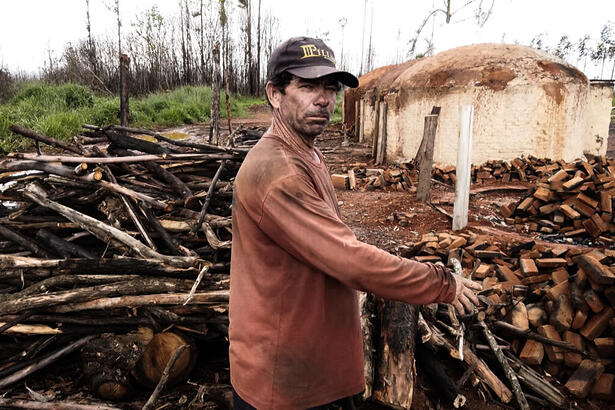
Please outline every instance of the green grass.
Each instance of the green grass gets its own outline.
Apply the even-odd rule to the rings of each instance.
[[[68,140],[73,136],[79,134],[84,123],[102,126],[119,123],[119,97],[96,97],[89,88],[75,84],[50,85],[39,82],[23,83],[14,96],[5,104],[0,106],[0,153],[4,153],[26,149],[32,144],[31,140],[16,135],[9,131],[10,125],[15,123],[61,140]],[[150,128],[165,127],[209,121],[210,117],[211,89],[207,87],[185,86],[166,93],[161,92],[130,100],[131,127]],[[238,95],[231,95],[231,116],[238,117],[247,115],[249,107],[265,103],[265,99]],[[224,95],[221,93],[221,114],[225,119],[226,113]]]
[[[343,91],[339,91],[337,95],[336,100],[336,104],[334,112],[331,118],[331,123],[340,123],[342,119],[342,110],[341,112],[342,105],[342,101],[344,93]]]

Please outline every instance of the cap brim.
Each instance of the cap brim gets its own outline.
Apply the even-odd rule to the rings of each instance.
[[[328,66],[309,66],[305,67],[292,68],[287,70],[286,71],[298,77],[306,79],[315,79],[330,75],[334,75],[341,83],[349,87],[354,88],[358,87],[359,83],[357,78],[349,72],[338,70],[336,68]]]

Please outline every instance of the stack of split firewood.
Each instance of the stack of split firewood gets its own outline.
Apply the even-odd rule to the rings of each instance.
[[[357,189],[362,191],[371,190],[404,191],[415,191],[416,189],[412,181],[412,173],[408,167],[402,166],[393,166],[386,168],[368,168],[366,164],[353,164],[347,172],[342,174],[332,174],[331,176],[333,183],[336,188],[344,190],[348,189],[353,190]]]
[[[563,163],[553,161],[547,158],[540,159],[531,156],[512,159],[510,162],[501,160],[491,160],[477,166],[473,165],[471,169],[471,182],[478,184],[496,182],[520,182],[535,181],[544,175],[549,174],[558,169]],[[447,166],[436,166],[433,167],[432,175],[434,179],[450,184],[454,184],[456,180],[455,166],[451,165]]]
[[[505,403],[515,400],[519,408],[527,408],[527,401],[558,408],[568,408],[568,397],[575,399],[591,398],[611,401],[615,399],[615,252],[564,245],[539,244],[532,241],[515,245],[498,243],[490,238],[471,233],[456,235],[442,233],[424,235],[421,241],[401,248],[401,255],[425,262],[440,262],[456,268],[456,273],[483,283],[483,290],[479,293],[480,307],[470,314],[458,317],[449,305],[430,305],[422,308],[418,324],[422,345],[416,348],[418,371],[424,373],[437,387],[437,399],[455,408],[466,399],[460,392],[460,387],[469,381],[487,396],[495,396]],[[463,374],[458,381],[452,381],[442,369],[442,355]]]
[[[518,228],[550,234],[560,234],[566,237],[594,237],[605,243],[612,244],[615,227],[613,220],[613,196],[615,196],[615,161],[601,157],[592,157],[587,161],[579,161],[560,165],[551,175],[542,177],[530,189],[528,195],[517,203],[505,205],[500,209],[507,223]]]
[[[103,398],[120,400],[130,396],[135,381],[150,387],[155,386],[179,345],[190,346],[176,359],[167,383],[177,382],[192,368],[196,354],[192,340],[226,334],[231,233],[232,181],[247,150],[234,144],[234,136],[248,141],[257,138],[238,130],[224,147],[186,140],[173,140],[157,133],[112,126],[105,129],[87,125],[79,143],[65,143],[14,125],[12,131],[36,140],[38,154],[11,154],[0,161],[0,300],[0,391],[25,378],[32,372],[77,349],[82,351],[83,371],[94,392]],[[54,154],[40,154],[40,142],[55,146]],[[157,142],[146,141],[140,134],[147,134]]]

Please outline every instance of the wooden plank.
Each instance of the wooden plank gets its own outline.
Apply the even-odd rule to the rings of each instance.
[[[522,272],[525,277],[530,276],[537,275],[539,272],[538,268],[536,265],[534,259],[522,258],[519,260],[519,264]]]
[[[416,156],[419,167],[419,179],[417,189],[417,199],[418,199],[424,202],[429,201],[431,180],[431,174],[433,162],[434,145],[438,122],[438,115],[429,115],[425,117],[423,137],[421,144],[422,151],[418,152]]]
[[[385,101],[381,101],[379,105],[379,111],[378,144],[376,159],[376,164],[379,165],[384,163],[386,156],[387,132],[387,104]]]
[[[545,350],[550,361],[558,364],[563,362],[564,358],[564,351],[562,348],[550,345],[546,345]],[[560,341],[562,340],[559,334],[553,325],[543,325],[537,329],[539,334],[554,340]]]
[[[598,352],[599,356],[602,358],[606,358],[610,359],[615,357],[615,338],[608,337],[606,338],[598,338],[594,339],[594,343]]]
[[[604,364],[587,359],[584,359],[565,384],[565,388],[574,396],[578,398],[586,398],[597,379],[601,376],[604,371]]]
[[[564,332],[564,336],[563,339],[581,351],[584,351],[585,346],[584,345],[583,338],[578,334],[569,330]],[[577,368],[584,358],[578,353],[566,351],[564,354],[564,361],[566,366],[572,368]]]
[[[605,266],[593,257],[587,254],[577,256],[574,260],[583,271],[595,282],[602,285],[611,285],[615,284],[615,275]]]
[[[591,397],[601,400],[612,401],[615,399],[615,375],[610,373],[603,373],[598,379],[595,383],[590,393]]]
[[[457,181],[455,187],[455,198],[453,214],[453,224],[452,229],[456,231],[465,228],[468,222],[469,193],[470,189],[471,165],[472,133],[474,110],[474,106],[463,106],[461,110],[461,120],[456,171]]]
[[[593,340],[597,337],[601,335],[607,327],[610,320],[615,316],[615,312],[612,307],[608,307],[601,312],[593,316],[586,324],[581,330],[580,332],[585,338],[589,340]]]
[[[529,365],[538,365],[542,362],[544,355],[544,347],[541,343],[531,339],[528,339],[525,344],[519,355],[519,359],[523,362]]]

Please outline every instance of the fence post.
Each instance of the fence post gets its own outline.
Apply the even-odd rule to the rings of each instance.
[[[439,114],[433,113],[425,117],[423,138],[416,157],[419,168],[419,177],[417,191],[417,199],[425,202],[429,200],[430,196],[431,168],[432,170],[435,137],[438,123]]]
[[[466,227],[468,220],[469,194],[470,189],[471,167],[471,156],[472,134],[474,106],[463,106],[461,110],[461,122],[456,171],[455,199],[454,204],[452,229],[456,231]]]

